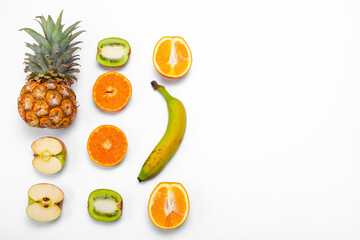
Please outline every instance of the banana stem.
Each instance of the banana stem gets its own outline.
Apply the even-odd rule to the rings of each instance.
[[[154,90],[158,90],[164,97],[166,100],[167,101],[171,99],[172,97],[167,91],[164,86],[160,85],[155,81],[152,81],[151,84]]]
[[[152,81],[151,84],[154,90],[156,90],[160,87],[164,87],[163,86],[158,84],[156,81]]]

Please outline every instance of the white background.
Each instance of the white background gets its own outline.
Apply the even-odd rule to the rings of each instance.
[[[332,0],[172,1],[45,1],[0,1],[1,44],[1,100],[0,219],[0,239],[131,239],[194,239],[305,240],[354,240],[360,237],[360,2],[356,0]],[[17,99],[25,80],[23,59],[27,50],[24,41],[33,42],[27,34],[17,30],[23,27],[30,27],[40,31],[40,27],[34,20],[34,16],[51,14],[55,18],[64,8],[63,21],[67,26],[82,19],[81,28],[87,31],[78,38],[82,41],[79,81],[73,85],[80,106],[75,122],[66,130],[48,130],[28,127],[17,114]],[[113,114],[100,111],[92,101],[92,87],[98,76],[108,71],[98,65],[95,58],[97,44],[103,37],[122,37],[130,43],[132,51],[129,62],[119,71],[131,81],[133,92],[129,103],[124,110]],[[167,120],[166,104],[162,96],[151,88],[150,81],[154,79],[165,86],[169,92],[184,103],[188,116],[188,124],[184,140],[177,153],[162,172],[155,179],[139,184],[136,178],[144,161],[165,131]],[[148,198],[155,186],[162,181],[180,181],[188,191],[191,207],[188,219],[180,228],[170,231],[159,230],[150,222],[147,211]],[[184,38],[192,50],[193,64],[189,73],[177,82],[166,81],[155,70],[152,63],[153,48],[160,37],[178,35]],[[100,167],[89,159],[86,149],[87,138],[92,130],[102,124],[112,124],[123,130],[127,136],[129,145],[125,159],[117,166],[109,168]],[[52,223],[37,223],[26,217],[27,192],[31,185],[42,182],[49,182],[61,188],[65,194],[62,216]],[[63,170],[56,175],[50,176],[38,173],[31,164],[32,158],[31,143],[38,138],[50,135],[62,139],[68,148],[68,160]],[[123,217],[112,223],[95,222],[87,213],[87,200],[89,193],[98,188],[110,188],[120,193],[124,199]]]

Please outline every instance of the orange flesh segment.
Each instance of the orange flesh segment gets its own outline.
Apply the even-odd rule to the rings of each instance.
[[[156,62],[161,66],[166,64],[169,62],[171,53],[172,45],[172,41],[170,40],[165,40],[159,45],[158,50],[156,56]]]
[[[162,72],[171,74],[173,69],[173,68],[169,62],[170,60],[172,45],[172,41],[170,40],[166,40],[160,44],[156,55],[156,61],[161,71]]]
[[[127,148],[127,140],[125,134],[121,130],[114,126],[108,125],[103,125],[94,130],[90,135],[88,141],[87,148],[90,158],[96,163],[103,166],[113,166],[121,162],[126,154]]]
[[[185,71],[189,64],[189,54],[187,50],[184,45],[179,42],[180,41],[175,41],[174,45],[176,54],[178,61],[174,68],[175,75],[179,75],[183,72]]]
[[[111,111],[116,111],[120,110],[125,107],[129,100],[132,92],[131,85],[127,78],[121,74],[116,72],[109,72],[104,74],[99,77],[94,85],[93,90],[93,97],[94,101],[99,108],[104,110]]]
[[[149,205],[149,214],[152,221],[155,225],[161,228],[166,229],[170,229],[175,228],[181,225],[186,219],[189,212],[189,205],[188,196],[185,189],[181,184],[177,183],[161,183],[155,189],[150,198]]]
[[[153,59],[155,67],[159,73],[167,77],[172,78],[176,78],[184,76],[189,70],[191,66],[192,60],[191,53],[190,49],[184,39],[177,37],[163,37],[157,44],[155,48],[154,53]]]

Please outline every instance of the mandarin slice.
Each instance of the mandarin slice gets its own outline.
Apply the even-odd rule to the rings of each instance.
[[[189,198],[187,193],[185,189],[181,183],[171,182],[162,182],[157,185],[153,191],[151,195],[149,200],[148,207],[149,216],[154,225],[162,229],[173,229],[178,227],[184,223],[188,216],[190,207],[189,202]]]
[[[162,75],[169,78],[179,78],[185,75],[189,70],[191,66],[192,62],[192,56],[191,51],[188,45],[184,39],[178,36],[172,37],[167,36],[160,39],[156,45],[154,50],[153,57],[153,63],[157,71]]]
[[[93,99],[95,103],[100,109],[108,111],[118,111],[126,106],[131,96],[132,92],[132,88],[130,83],[128,79],[123,75],[117,72],[110,71],[99,76],[93,87]]]
[[[126,154],[128,145],[126,136],[123,131],[116,127],[111,125],[102,125],[93,130],[88,138],[87,147],[88,154],[92,161],[102,166],[113,166],[118,164],[122,161]]]

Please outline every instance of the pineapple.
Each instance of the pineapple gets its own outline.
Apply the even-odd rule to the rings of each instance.
[[[27,79],[27,83],[23,86],[18,99],[18,110],[20,115],[25,122],[32,127],[49,128],[65,128],[69,126],[75,118],[77,111],[76,95],[70,87],[77,79],[73,74],[79,72],[76,61],[80,58],[73,53],[79,48],[75,46],[81,41],[73,42],[74,39],[84,31],[80,31],[73,33],[79,23],[77,22],[67,28],[63,32],[63,25],[61,24],[62,16],[62,11],[55,24],[50,15],[47,20],[42,16],[38,17],[37,21],[41,26],[44,33],[44,36],[29,28],[20,29],[28,33],[37,43],[32,44],[26,43],[26,46],[33,50],[34,54],[26,53],[25,64],[25,72],[29,72]]]

